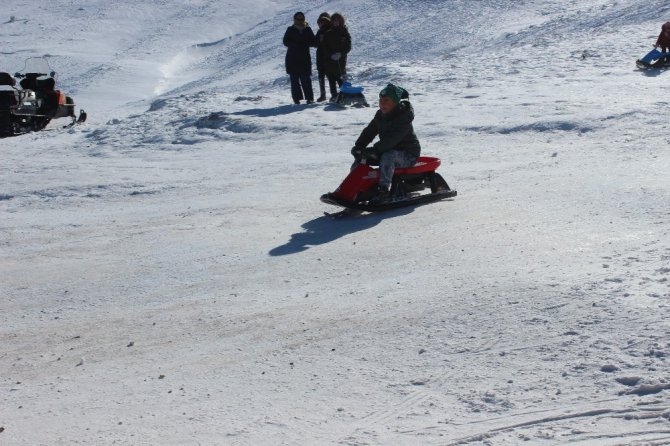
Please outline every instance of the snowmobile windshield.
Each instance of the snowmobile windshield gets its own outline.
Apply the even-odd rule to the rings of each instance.
[[[24,67],[19,73],[24,75],[29,74],[37,74],[37,77],[54,77],[55,73],[51,69],[47,60],[47,59],[40,57],[35,57],[33,58],[29,58],[25,60]]]

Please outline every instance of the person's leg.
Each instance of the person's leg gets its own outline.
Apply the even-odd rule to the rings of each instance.
[[[319,71],[318,78],[320,93],[320,97],[316,100],[319,102],[325,101],[326,97],[325,82],[325,73]]]
[[[314,96],[312,84],[311,75],[304,73],[300,75],[300,81],[304,95],[304,96],[308,103],[314,102]]]
[[[295,104],[299,104],[300,100],[303,99],[300,83],[300,77],[296,74],[290,74],[291,92],[293,100]]]
[[[385,152],[381,155],[380,168],[380,177],[379,184],[381,188],[389,189],[391,185],[394,172],[396,168],[410,167],[416,163],[416,158],[405,151],[397,150],[390,150]]]
[[[335,77],[331,76],[332,75],[327,75],[331,97],[331,100],[335,98],[338,94],[337,89],[337,85]]]
[[[390,190],[392,183],[395,168],[400,167],[410,167],[416,163],[417,158],[408,154],[407,152],[399,150],[391,150],[383,153],[381,156],[379,171],[380,171],[380,178],[375,190],[375,194],[370,201],[371,204],[381,204],[387,202],[390,198]]]

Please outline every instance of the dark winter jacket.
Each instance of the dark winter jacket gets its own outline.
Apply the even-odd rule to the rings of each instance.
[[[662,31],[659,36],[655,45],[661,47],[664,51],[668,48],[670,48],[670,22],[666,22],[662,27]]]
[[[361,133],[355,144],[356,149],[364,150],[373,140],[378,135],[380,140],[372,146],[376,154],[380,155],[384,152],[390,150],[402,150],[407,152],[416,157],[420,156],[421,147],[412,125],[414,114],[413,108],[409,101],[403,100],[394,110],[387,114],[383,114],[379,109],[373,119]]]
[[[325,71],[327,75],[339,78],[346,74],[347,55],[351,50],[351,36],[346,26],[332,26],[323,34],[323,43],[325,67]],[[340,54],[340,60],[333,60],[332,56],[338,53]]]
[[[307,74],[311,75],[312,67],[310,48],[316,44],[315,36],[311,28],[307,26],[301,29],[294,25],[287,28],[283,38],[283,44],[287,47],[286,58],[285,57],[286,70],[288,74]]]
[[[323,27],[318,30],[315,37],[316,41],[316,64],[317,70],[320,75],[326,73],[326,64],[327,52],[325,48],[324,41],[325,33],[330,29],[330,25],[325,26],[327,27]]]

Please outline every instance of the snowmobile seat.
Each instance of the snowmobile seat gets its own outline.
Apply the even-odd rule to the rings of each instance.
[[[4,72],[0,72],[0,85],[14,87],[16,84],[16,79],[8,73]]]
[[[405,168],[396,168],[394,172],[395,175],[410,175],[417,174],[434,171],[440,166],[441,162],[439,158],[431,157],[419,157],[417,161],[413,166]]]
[[[38,89],[45,91],[54,91],[55,87],[55,79],[50,77],[46,79],[37,81],[37,85]]]
[[[36,79],[34,78],[25,78],[20,81],[20,85],[22,89],[27,90],[31,90],[35,91],[36,89]]]
[[[34,77],[26,77],[20,81],[20,84],[23,89],[27,89],[32,90],[38,93],[43,93],[53,91],[55,87],[55,80],[52,78],[42,79],[38,79]]]

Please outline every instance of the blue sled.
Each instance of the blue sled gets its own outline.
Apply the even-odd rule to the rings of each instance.
[[[339,90],[343,93],[348,94],[358,94],[363,93],[364,89],[364,88],[359,86],[355,87],[349,82],[344,82]]]
[[[670,52],[662,52],[656,49],[654,49],[641,58],[636,61],[636,63],[639,67],[643,68],[660,67],[665,65],[670,62]]]
[[[346,107],[350,106],[357,107],[370,107],[363,94],[364,88],[359,86],[354,87],[350,82],[344,82],[340,88],[339,92],[332,102],[333,103],[342,107]]]

